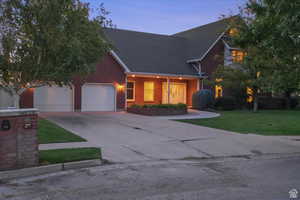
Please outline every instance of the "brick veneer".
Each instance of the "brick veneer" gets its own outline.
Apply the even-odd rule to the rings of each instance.
[[[132,81],[135,82],[135,100],[133,101],[127,101],[127,103],[128,107],[134,104],[140,104],[138,105],[149,104],[162,104],[162,88],[163,82],[167,82],[167,78],[148,78],[138,77],[132,78],[134,77],[128,77],[128,81]],[[188,106],[192,106],[192,96],[197,90],[198,79],[181,80],[175,79],[170,79],[170,82],[185,83],[186,83],[187,89],[186,98],[186,102]],[[154,82],[154,101],[150,102],[145,102],[144,99],[144,82],[146,81],[150,81]]]
[[[23,113],[16,110],[15,116],[11,111],[7,117],[1,112],[0,119],[0,170],[4,170],[34,166],[38,164],[38,151],[37,128],[37,114],[34,112],[27,112]],[[7,131],[2,131],[1,126],[3,120],[9,120],[11,125],[11,129]],[[31,124],[31,127],[29,129],[25,129],[25,123]]]

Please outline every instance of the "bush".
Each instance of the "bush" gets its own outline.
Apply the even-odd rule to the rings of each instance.
[[[259,97],[259,101],[258,99],[259,105],[259,109],[285,109],[287,107],[286,104],[286,98],[282,97],[270,97],[262,96],[264,97]],[[296,108],[299,102],[299,101],[296,97],[292,97],[294,98],[291,98],[290,103],[291,105],[289,106],[293,109]]]
[[[291,99],[290,105],[291,103],[290,107],[291,105],[291,109],[295,109],[299,104],[299,99],[297,97],[294,97],[292,98]]]
[[[285,107],[285,102],[286,100],[284,98],[280,97],[272,97],[262,96],[258,98],[258,108],[261,109],[284,109]]]
[[[187,105],[185,104],[180,103],[178,104],[149,104],[139,105],[135,104],[129,107],[134,108],[175,108],[173,109],[179,108],[177,109],[182,108],[187,109]]]
[[[231,96],[224,96],[226,97],[217,98],[214,107],[215,105],[215,108],[222,110],[233,110],[237,108],[237,104],[235,98]]]
[[[128,108],[127,107],[127,112],[132,113],[144,115],[154,116],[180,115],[187,114],[187,105],[185,104],[180,104],[182,103],[178,104],[153,104],[137,105],[133,105]]]
[[[192,100],[193,108],[201,110],[204,109],[208,108],[213,106],[214,100],[213,95],[211,91],[206,89],[197,92],[193,94]]]

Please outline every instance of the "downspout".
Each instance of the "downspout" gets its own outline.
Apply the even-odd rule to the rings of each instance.
[[[170,103],[170,80],[171,79],[167,78],[167,84],[168,96],[167,101],[169,105]]]
[[[126,73],[125,76],[125,92],[124,90],[125,94],[125,111],[127,111],[128,104],[127,103],[127,89],[128,77]]]
[[[201,62],[199,62],[198,71],[199,76],[202,77],[202,69]],[[205,89],[204,88],[204,80],[205,79],[201,78],[201,90]]]

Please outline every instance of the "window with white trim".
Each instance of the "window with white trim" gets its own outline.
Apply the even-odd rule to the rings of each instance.
[[[144,101],[154,101],[154,82],[147,81],[145,82],[144,83]]]
[[[131,81],[128,81],[127,84],[127,100],[130,101],[134,101],[135,99],[135,82]]]

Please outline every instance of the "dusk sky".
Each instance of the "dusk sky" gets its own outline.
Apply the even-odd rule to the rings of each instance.
[[[205,24],[218,20],[222,14],[238,13],[238,5],[244,4],[245,0],[82,0],[85,2],[89,2],[92,7],[97,7],[102,1],[106,9],[111,12],[110,17],[117,28],[156,33],[163,34],[171,34]]]

